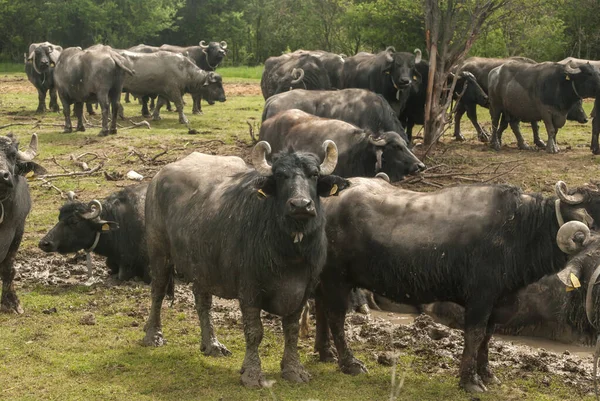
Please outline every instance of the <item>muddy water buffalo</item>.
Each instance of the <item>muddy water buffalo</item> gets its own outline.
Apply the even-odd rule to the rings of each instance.
[[[265,104],[262,117],[262,121],[274,116],[282,111],[293,109],[299,109],[305,112],[321,117],[341,120],[374,133],[391,131],[399,134],[407,142],[405,131],[397,117],[387,101],[380,95],[365,89],[347,89],[336,91],[311,91],[299,89],[292,91],[286,92],[270,97]]]
[[[16,139],[10,135],[0,137],[0,277],[2,281],[2,290],[0,302],[0,311],[12,313],[24,313],[16,294],[13,281],[16,271],[13,264],[24,233],[25,220],[31,208],[31,201],[26,177],[32,172],[36,174],[42,174],[46,172],[43,168],[32,161],[37,153],[37,135],[33,133],[28,151],[19,151]]]
[[[436,301],[451,301],[465,306],[465,344],[460,367],[460,386],[469,391],[486,391],[486,385],[499,382],[488,365],[488,345],[498,318],[498,307],[516,306],[516,293],[522,288],[565,267],[568,258],[557,245],[557,234],[562,221],[584,221],[595,229],[600,221],[600,190],[595,187],[583,187],[570,191],[564,182],[556,183],[556,196],[545,197],[539,194],[528,194],[515,187],[506,185],[477,185],[452,187],[429,193],[418,193],[397,188],[380,179],[352,178],[350,187],[337,197],[324,202],[327,215],[328,258],[316,297],[316,306],[324,308],[324,313],[317,313],[316,347],[324,361],[331,358],[327,333],[327,323],[331,330],[339,358],[339,366],[343,372],[353,374],[364,372],[365,366],[354,357],[346,341],[344,331],[345,301],[351,288],[361,287],[400,303],[416,305]]]
[[[216,338],[210,316],[213,295],[231,299],[239,299],[246,342],[246,353],[241,372],[241,381],[245,386],[258,387],[264,384],[258,350],[263,334],[260,309],[282,316],[285,347],[281,365],[283,378],[297,382],[307,382],[310,376],[300,362],[297,350],[299,319],[304,304],[314,288],[326,257],[325,217],[320,198],[336,194],[345,188],[347,180],[332,174],[337,162],[337,148],[331,140],[322,144],[327,148],[325,160],[321,162],[314,154],[295,152],[281,152],[274,157],[271,165],[265,160],[271,146],[262,140],[255,147],[252,154],[254,169],[250,168],[238,157],[214,156],[196,153],[163,168],[153,179],[148,189],[146,201],[146,227],[152,285],[152,305],[143,342],[148,345],[163,345],[160,314],[162,302],[173,276],[173,264],[184,279],[192,282],[201,328],[201,350],[206,355],[219,356],[231,353]]]
[[[88,253],[93,252],[106,257],[106,264],[112,274],[116,274],[120,280],[127,280],[137,276],[149,283],[148,262],[146,246],[144,212],[146,191],[149,184],[145,183],[125,188],[111,195],[102,201],[94,200],[87,204],[71,199],[60,208],[58,222],[39,242],[39,248],[46,252],[58,252],[62,254],[71,253],[84,250]]]
[[[317,117],[297,109],[292,109],[283,112],[263,122],[260,130],[259,139],[269,142],[274,152],[287,149],[291,146],[296,150],[308,151],[316,154],[320,157],[324,157],[324,152],[321,148],[321,144],[327,139],[333,140],[338,148],[338,162],[334,174],[346,177],[354,177],[359,176],[372,177],[380,172],[384,172],[394,181],[399,181],[406,175],[418,172],[425,167],[408,147],[407,142],[398,134],[394,132],[387,132],[376,134],[369,133],[351,124],[338,120]]]
[[[211,105],[216,101],[224,102],[226,99],[220,75],[214,72],[208,72],[201,69],[188,58],[180,54],[163,51],[146,54],[120,50],[120,54],[129,60],[136,74],[126,76],[123,85],[123,90],[139,97],[147,97],[143,100],[142,115],[148,116],[147,98],[151,95],[158,95],[167,100],[173,101],[179,115],[179,122],[185,124],[189,122],[183,112],[183,95],[187,93],[196,94],[202,92]],[[154,109],[153,120],[160,120],[160,105]]]
[[[181,54],[193,60],[198,67],[206,71],[215,71],[218,66],[223,60],[227,53],[227,44],[225,41],[217,42],[211,42],[207,45],[204,41],[200,41],[198,46],[193,46],[183,47],[164,44],[158,49]],[[193,95],[193,114],[202,114],[201,103],[202,98],[200,93],[198,93]]]
[[[125,74],[133,75],[134,73],[128,60],[119,54],[109,46],[96,45],[84,50],[77,47],[68,48],[63,51],[60,58],[56,64],[54,75],[56,87],[63,106],[63,111],[65,118],[65,124],[64,133],[72,133],[70,110],[71,104],[74,104],[74,111],[78,118],[77,131],[86,131],[83,122],[83,103],[87,101],[97,101],[100,105],[102,112],[102,128],[99,135],[104,136],[117,133],[116,123],[123,83]],[[111,114],[110,129],[108,123],[110,110]]]
[[[343,66],[342,77],[342,88],[360,88],[367,89],[380,94],[390,103],[399,116],[405,106],[413,84],[418,85],[421,77],[415,67],[421,60],[421,51],[417,48],[414,55],[406,52],[398,52],[391,46],[376,54],[361,52],[354,56],[346,58]]]
[[[270,57],[265,63],[265,67],[261,79],[261,88],[263,96],[265,100],[276,94],[295,89],[320,90],[330,90],[332,87],[328,73],[320,58],[315,56],[308,52],[296,52],[276,57]]]
[[[37,113],[42,113],[47,111],[45,101],[47,91],[50,95],[50,99],[49,108],[53,111],[58,113],[59,109],[54,81],[54,67],[63,49],[61,46],[55,45],[49,42],[34,43],[29,46],[29,51],[26,58],[25,71],[29,81],[35,86],[38,92],[38,104]]]
[[[592,65],[584,64],[578,67],[571,63],[563,64],[549,62],[534,64],[511,61],[491,70],[488,78],[489,84],[490,114],[492,118],[493,133],[491,144],[498,151],[501,146],[501,137],[503,132],[509,124],[517,139],[519,148],[528,149],[519,128],[519,121],[543,121],[548,132],[547,153],[557,153],[559,149],[556,143],[556,133],[565,124],[567,115],[570,109],[585,97],[595,97],[600,89],[600,73]],[[542,146],[543,142],[537,142],[537,146]]]

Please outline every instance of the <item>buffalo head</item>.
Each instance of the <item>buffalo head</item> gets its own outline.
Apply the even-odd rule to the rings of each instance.
[[[203,52],[206,56],[207,61],[210,67],[214,69],[222,62],[227,53],[227,44],[225,41],[217,42],[209,42],[208,46],[203,39],[199,44]]]
[[[18,181],[18,176],[23,176],[28,175],[33,172],[35,174],[43,174],[47,171],[32,160],[37,154],[38,141],[37,134],[33,134],[31,140],[29,147],[26,151],[18,151],[18,143],[11,133],[10,135],[0,137],[0,201],[10,196]]]
[[[555,185],[555,192],[560,202],[557,211],[557,218],[566,222],[572,220],[580,221],[588,225],[591,230],[600,230],[600,190],[596,185],[588,184],[588,185],[572,189],[569,189],[564,182],[560,181]]]
[[[27,62],[31,62],[33,69],[39,74],[46,72],[52,67],[54,67],[58,57],[56,57],[54,50],[54,46],[50,44],[40,44],[40,45],[33,47],[33,49],[30,48],[30,52],[27,58]]]
[[[252,154],[252,161],[256,171],[262,176],[254,182],[259,197],[273,200],[277,215],[279,215],[278,222],[283,230],[289,232],[295,242],[301,241],[304,234],[311,233],[325,217],[320,205],[320,197],[326,197],[337,194],[350,184],[347,180],[331,174],[336,167],[338,155],[337,148],[333,141],[328,140],[323,143],[326,155],[322,163],[313,153],[296,152],[292,149],[276,154],[271,165],[266,159],[266,155],[270,153],[271,149],[270,145],[264,141],[259,142],[254,148]]]
[[[489,107],[489,100],[488,96],[478,83],[474,75],[466,70],[459,73],[453,96],[456,100],[460,95],[461,100],[466,103],[473,104],[475,103],[483,107]],[[453,77],[448,78],[452,79]]]
[[[403,90],[407,88],[412,84],[419,84],[422,78],[414,66],[421,62],[421,51],[418,49],[415,50],[415,55],[404,52],[395,52],[394,47],[388,47],[385,51],[385,66],[383,71],[391,77],[392,84],[396,90]]]
[[[377,135],[371,134],[369,138],[370,149],[374,154],[376,161],[376,172],[383,172],[387,174],[392,182],[402,180],[405,175],[412,174],[424,169],[425,165],[415,156],[409,148],[407,143],[398,133],[389,131]]]
[[[600,93],[600,73],[589,63],[582,64],[578,67],[575,66],[571,62],[560,66],[564,72],[564,81],[570,81],[572,90],[576,96],[580,98],[595,97]]]
[[[210,105],[214,105],[215,101],[225,102],[226,98],[221,77],[218,73],[212,72],[208,72],[200,91],[202,95]]]
[[[107,233],[118,228],[118,223],[111,221],[107,221],[100,218],[102,211],[102,205],[99,200],[94,200],[87,204],[75,200],[73,197],[69,196],[69,200],[60,209],[57,224],[39,241],[39,248],[46,252],[57,252],[64,254],[78,251],[84,249],[89,249],[95,245],[97,235]]]

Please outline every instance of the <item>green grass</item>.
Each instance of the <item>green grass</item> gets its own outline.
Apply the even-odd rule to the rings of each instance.
[[[217,71],[224,79],[229,78],[242,78],[256,80],[260,80],[264,66],[260,65],[260,66],[249,67],[245,66],[233,67],[228,67],[218,68]]]
[[[0,73],[9,73],[24,72],[25,68],[24,64],[20,63],[4,62],[0,62]]]

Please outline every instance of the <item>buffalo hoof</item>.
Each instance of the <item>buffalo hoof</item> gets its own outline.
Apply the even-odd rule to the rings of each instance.
[[[368,305],[366,304],[362,304],[357,308],[356,312],[365,315],[370,315],[370,310]]]
[[[101,130],[98,135],[98,136],[103,137],[108,135],[109,133],[109,131],[107,130]]]
[[[481,142],[486,143],[490,141],[490,136],[486,132],[482,132],[478,134],[478,140]]]
[[[110,135],[115,135],[117,134],[117,130],[116,128],[114,129],[110,129],[109,132]]]
[[[343,373],[352,375],[356,375],[366,373],[368,373],[368,370],[364,364],[359,360],[355,358],[351,359],[340,363],[340,368]]]
[[[203,114],[202,110],[193,110],[193,114],[196,115],[203,115],[204,113]]]
[[[63,133],[71,133],[73,132],[72,127],[68,127],[70,128],[64,128]]]
[[[490,142],[490,147],[496,151],[500,151],[501,147],[501,143],[498,141],[494,141]]]
[[[467,378],[461,379],[460,383],[460,387],[466,391],[472,393],[477,393],[486,392],[487,388],[481,379],[478,374],[473,374],[472,376]]]
[[[481,379],[485,385],[497,385],[501,384],[501,382],[491,371],[487,370],[487,371],[481,374],[480,375]]]
[[[600,148],[592,148],[592,153],[595,155],[600,155]]]
[[[265,387],[265,380],[260,368],[260,367],[254,368],[256,367],[242,367],[241,372],[241,376],[240,380],[243,385],[248,388],[258,388]]]
[[[463,142],[467,139],[460,133],[458,133],[454,135],[454,139],[459,142]]]
[[[160,121],[162,118],[158,115],[153,115],[152,118],[153,121]]]
[[[47,111],[45,110],[47,109],[43,108],[44,109],[38,108],[35,113],[38,114],[43,114]]]
[[[52,112],[59,112],[60,110],[59,106],[52,106],[51,108]]]
[[[296,383],[307,383],[310,381],[311,377],[310,373],[298,362],[294,363],[288,364],[282,368],[282,373],[281,371],[282,378],[288,381]]]
[[[88,110],[88,115],[90,116],[97,115],[97,113],[93,110]]]
[[[329,363],[333,363],[337,362],[337,355],[334,349],[328,346],[325,350],[319,351],[319,358],[320,362]]]
[[[542,140],[539,140],[535,141],[535,144],[538,148],[542,149],[546,148],[546,143]]]
[[[21,306],[18,298],[16,294],[13,292],[7,294],[3,294],[0,306],[0,312],[4,313],[15,314],[23,314],[24,312]]]
[[[546,152],[551,154],[555,154],[560,152],[559,148],[556,144],[549,142],[548,143],[546,147]]]
[[[158,328],[151,328],[146,330],[146,334],[143,340],[143,346],[152,346],[157,347],[162,346],[166,344],[166,340],[164,339],[162,331]]]
[[[521,150],[531,150],[531,148],[527,143],[523,142],[518,144],[518,148]]]
[[[189,120],[187,119],[181,119],[180,117],[179,122],[181,124],[189,124]]]
[[[219,357],[230,356],[231,352],[222,344],[219,341],[215,340],[207,346],[203,345],[201,347],[201,351],[205,356],[214,357]]]
[[[147,113],[146,114],[142,114],[143,117],[146,118],[151,118],[152,116],[151,114]]]
[[[87,129],[83,126],[78,126],[76,130],[76,131],[81,132],[85,132],[86,130]]]

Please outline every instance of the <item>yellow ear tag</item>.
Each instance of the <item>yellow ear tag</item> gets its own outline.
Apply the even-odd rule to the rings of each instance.
[[[266,198],[267,196],[262,189],[258,189],[258,191],[257,191],[260,195],[261,197]]]
[[[331,189],[330,194],[331,196],[336,194],[338,190],[338,188],[337,184],[334,184]]]
[[[419,78],[416,76],[417,75],[413,76],[413,80],[417,80]]]
[[[388,71],[384,72],[388,75],[391,73]]]
[[[578,288],[582,286],[581,285],[579,279],[572,273],[570,273],[570,276],[569,276],[574,288]]]
[[[26,175],[25,177],[27,178],[31,178],[36,174],[33,171],[29,171]]]
[[[566,292],[569,292],[575,290],[575,288],[570,286],[567,286],[566,288]]]
[[[109,231],[110,229],[110,228],[109,224],[106,223],[102,225],[101,230],[104,231]]]
[[[565,78],[566,80],[570,80],[571,79],[569,75],[566,75]]]

